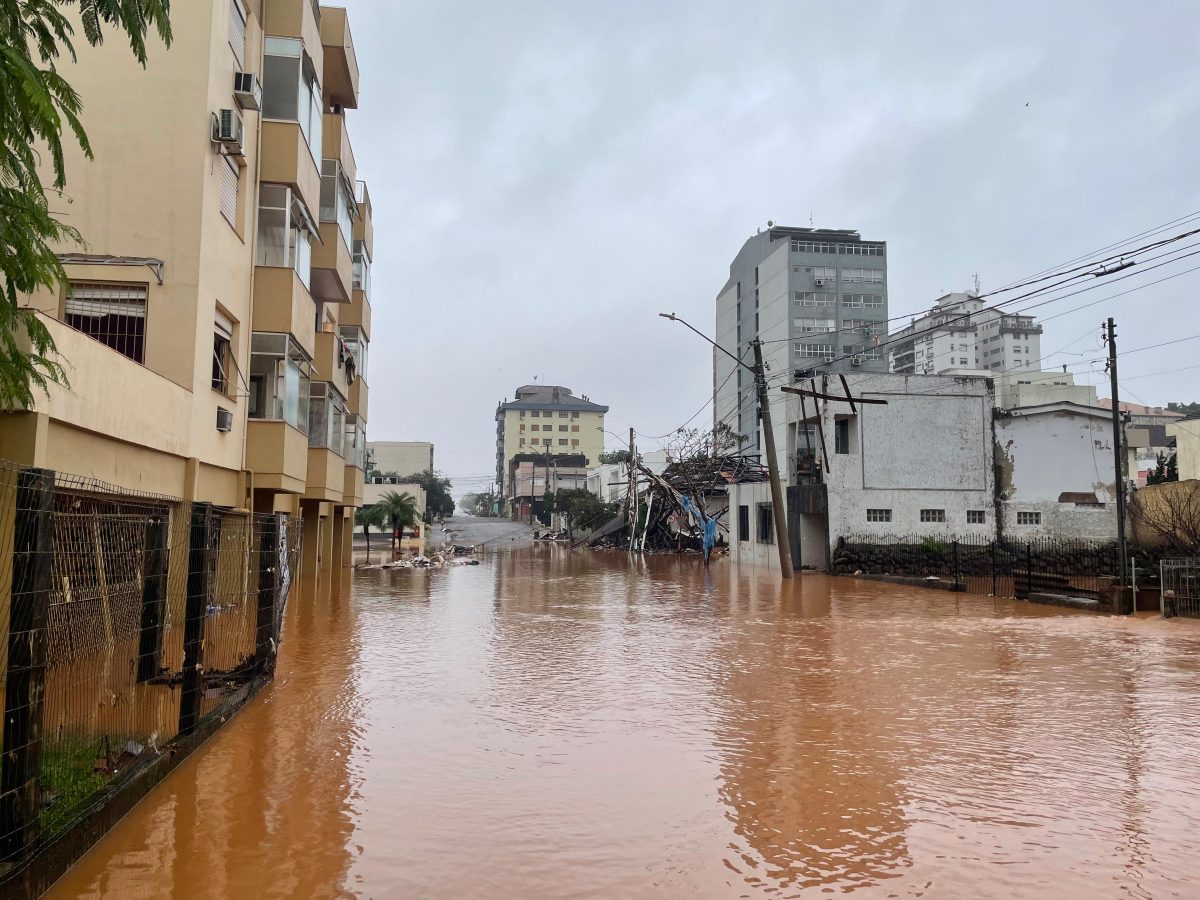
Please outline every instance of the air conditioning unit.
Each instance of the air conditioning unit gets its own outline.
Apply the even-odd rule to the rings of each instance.
[[[819,277],[814,280],[816,286],[820,287],[825,285],[826,279],[821,277]]]
[[[833,363],[836,357],[829,355],[824,357],[824,362],[828,364]]]
[[[233,415],[231,411],[222,407],[218,407],[216,417],[216,428],[219,432],[226,433],[231,432],[233,425]]]
[[[213,141],[222,145],[228,155],[243,156],[243,146],[244,128],[241,119],[233,109],[222,109],[214,116],[213,129]]]
[[[857,355],[852,357],[851,362],[851,366],[861,366],[862,362],[862,357]]]
[[[261,109],[262,91],[261,83],[256,74],[248,72],[236,72],[234,78],[234,96],[240,108],[244,110],[257,110]]]

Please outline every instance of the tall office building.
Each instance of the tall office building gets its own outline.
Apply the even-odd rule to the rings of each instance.
[[[834,371],[887,371],[887,359],[877,346],[884,338],[888,316],[886,242],[863,241],[857,231],[771,226],[748,239],[731,264],[729,278],[716,299],[716,341],[721,348],[752,364],[751,341],[761,339],[770,375]],[[714,351],[714,419],[747,438],[743,452],[759,453],[758,414],[753,376],[720,351]]]
[[[1041,367],[1040,340],[1042,328],[1033,317],[986,306],[984,301],[973,293],[957,292],[941,296],[927,313],[913,319],[909,325],[891,334],[886,341],[892,371],[904,374],[937,374],[956,369],[985,369],[997,374],[1004,372],[1038,372]]]
[[[119,39],[83,49],[62,74],[84,97],[83,121],[96,157],[90,162],[74,147],[67,160],[67,222],[78,229],[87,245],[60,247],[68,279],[59,291],[38,293],[25,301],[38,310],[63,356],[71,386],[54,386],[28,410],[0,417],[0,454],[19,462],[97,478],[113,485],[248,511],[289,513],[303,521],[302,576],[321,589],[350,554],[353,508],[361,503],[364,473],[373,209],[357,171],[347,129],[347,112],[358,106],[359,72],[345,10],[302,0],[192,0],[172,4],[173,45],[168,49],[152,37],[144,71]]]

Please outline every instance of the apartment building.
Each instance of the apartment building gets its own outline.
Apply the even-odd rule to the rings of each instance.
[[[80,231],[87,245],[60,248],[68,280],[59,290],[27,297],[52,332],[71,383],[54,387],[29,410],[0,418],[0,454],[23,463],[94,477],[115,485],[243,510],[286,512],[304,523],[302,577],[317,589],[329,588],[334,570],[350,558],[353,512],[363,495],[373,228],[370,196],[358,176],[347,128],[348,112],[358,107],[359,73],[346,11],[305,0],[195,0],[172,5],[173,46],[152,43],[145,71],[118,41],[83,50],[64,75],[81,93],[94,162],[72,151],[63,218]]]
[[[762,340],[765,362],[772,373],[844,371],[887,372],[887,360],[878,346],[885,332],[888,315],[886,242],[863,240],[857,231],[775,226],[748,238],[730,265],[729,278],[716,297],[716,341],[720,348],[752,364],[751,341]],[[749,453],[760,453],[757,406],[753,375],[719,350],[714,350],[714,417],[748,439],[742,448]]]
[[[434,470],[434,444],[429,442],[367,441],[367,452],[370,471],[385,473],[393,472],[400,476],[404,477]]]
[[[986,305],[982,299],[969,292],[954,292],[938,298],[928,313],[913,319],[910,325],[891,334],[887,339],[891,371],[901,374],[940,374],[958,369],[980,369],[998,373],[1027,370],[1041,371],[1041,327],[1032,317],[1011,313]]]
[[[523,454],[536,454],[541,460],[558,455],[582,456],[585,460],[580,464],[584,469],[599,462],[599,456],[604,448],[604,417],[609,407],[592,402],[587,396],[575,396],[571,390],[563,386],[534,384],[518,387],[513,400],[499,403],[496,410],[496,478],[507,511],[512,509],[514,482],[511,465],[514,458]]]

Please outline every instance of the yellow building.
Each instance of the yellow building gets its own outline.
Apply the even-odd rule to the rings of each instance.
[[[597,465],[604,446],[604,417],[608,407],[591,402],[587,396],[575,397],[570,389],[559,385],[524,385],[517,389],[513,400],[500,403],[496,411],[496,482],[500,485],[505,511],[511,512],[513,486],[509,463],[519,454],[538,454],[546,456],[583,454],[587,459],[585,467]]]
[[[193,0],[172,5],[172,48],[152,42],[144,71],[118,39],[85,50],[63,74],[84,98],[83,122],[94,150],[94,162],[73,151],[67,160],[68,194],[55,210],[82,234],[87,246],[60,248],[69,283],[28,299],[42,314],[66,365],[70,386],[54,386],[32,409],[0,418],[0,456],[137,489],[244,510],[286,512],[303,518],[303,574],[319,589],[328,586],[334,569],[350,559],[353,508],[363,500],[373,211],[348,138],[346,111],[357,108],[359,72],[345,10],[305,0]]]

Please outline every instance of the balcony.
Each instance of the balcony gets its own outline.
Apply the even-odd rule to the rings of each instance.
[[[370,340],[372,309],[369,301],[364,291],[355,289],[352,293],[351,302],[340,309],[339,321],[342,325],[351,326],[356,326],[362,329],[366,338]]]
[[[351,385],[347,397],[347,407],[350,414],[361,417],[365,422],[368,418],[368,406],[369,390],[368,386],[362,377],[356,377]]]
[[[321,22],[323,15],[318,5],[312,0],[271,0],[264,5],[263,32],[271,36],[297,38],[302,40],[315,68],[318,82],[324,84],[324,59]]]
[[[308,469],[309,451],[307,438],[301,431],[282,421],[257,420],[251,419],[248,424],[246,455],[246,468],[254,472],[254,487],[289,493],[301,493],[305,491]]]
[[[320,447],[307,447],[307,481],[304,492],[304,499],[336,502],[340,504],[344,502],[345,490],[345,460],[332,450]]]
[[[339,162],[344,176],[351,187],[351,196],[355,195],[353,189],[356,179],[356,161],[346,128],[346,122],[342,115],[326,113],[323,119],[322,142],[323,156],[325,160],[333,159]]]
[[[344,471],[343,497],[341,501],[344,505],[359,507],[363,505],[364,499],[364,470],[355,465],[345,465]]]
[[[336,7],[321,7],[320,32],[324,53],[324,78],[322,82],[327,105],[335,105],[357,110],[359,90],[359,70],[346,9]]]
[[[313,358],[316,354],[313,329],[314,315],[314,301],[293,268],[258,266],[255,270],[252,327],[252,331],[291,334],[306,354]]]
[[[306,139],[298,123],[263,119],[262,126],[260,182],[291,185],[310,212],[319,209],[321,193],[321,171],[311,152]]]
[[[337,335],[331,332],[322,331],[315,334],[315,350],[313,362],[314,370],[314,380],[330,382],[340,397],[347,397],[349,393],[349,380],[346,360],[350,358],[349,352]]]
[[[321,222],[320,227],[321,244],[313,246],[311,280],[313,297],[325,302],[338,303],[348,303],[352,299],[353,267],[353,258],[337,222]]]
[[[368,256],[373,258],[373,210],[369,193],[366,182],[361,180],[356,183],[355,197],[359,210],[359,218],[354,227],[353,237],[355,242],[362,242],[365,246]]]

